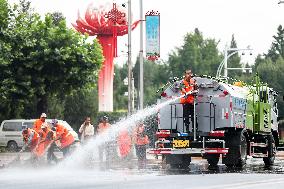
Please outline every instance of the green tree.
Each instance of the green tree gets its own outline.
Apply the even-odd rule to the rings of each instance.
[[[53,21],[50,15],[47,15],[44,22],[39,22],[37,26],[35,26],[36,33],[35,37],[38,43],[35,44],[35,48],[30,53],[32,59],[38,61],[35,63],[37,66],[34,76],[35,80],[32,80],[32,87],[36,88],[38,86],[43,87],[35,91],[38,101],[37,107],[38,113],[46,110],[47,101],[48,95],[57,94],[62,97],[74,90],[81,88],[89,84],[94,84],[97,76],[97,72],[100,68],[102,61],[102,51],[97,41],[93,41],[93,43],[89,43],[86,41],[87,37],[83,36],[76,32],[66,27],[65,21],[61,21],[58,25],[54,25]],[[42,49],[39,51],[36,49]],[[42,78],[39,81],[38,78]]]
[[[272,43],[271,47],[268,52],[266,56],[268,58],[272,59],[273,63],[274,62],[280,57],[284,58],[284,29],[281,24],[277,29],[277,35],[275,35],[273,36],[274,40]]]
[[[197,29],[192,33],[186,34],[182,47],[178,48],[169,55],[168,65],[171,72],[169,75],[178,77],[183,75],[184,70],[191,69],[195,74],[204,75],[204,74],[211,75],[215,75],[220,62],[221,62],[222,58],[219,52],[217,47],[218,43],[215,39],[204,39],[202,33]]]
[[[124,93],[128,91],[128,86],[126,85],[124,85],[124,81],[123,80],[127,78],[128,74],[128,69],[127,64],[125,64],[121,67],[117,65],[114,66],[114,74],[115,72],[114,79],[114,110],[117,111],[127,111],[128,106],[128,97],[124,95],[126,94]]]
[[[183,75],[184,70],[190,68],[197,74],[204,74],[215,75],[218,66],[222,59],[217,48],[218,42],[214,39],[204,39],[202,33],[197,29],[192,33],[188,33],[184,39],[184,43],[182,47],[178,48],[170,54],[168,62],[163,63],[158,61],[154,62],[146,60],[144,60],[144,106],[155,104],[159,96],[156,92],[159,88],[165,84],[170,78],[174,77],[178,77]],[[115,67],[114,94],[114,106],[116,110],[121,109],[127,109],[127,98],[124,94],[127,90],[127,86],[124,86],[122,81],[127,77],[127,66],[125,65],[122,67]],[[138,58],[133,70],[135,89],[138,94],[135,99],[136,105],[138,104],[139,93],[139,63]]]
[[[168,66],[166,63],[158,62],[153,62],[148,60],[144,60],[143,68],[144,70],[144,80],[143,78],[144,86],[144,106],[148,106],[154,104],[159,96],[156,92],[159,88],[167,82],[169,78],[168,71]],[[114,88],[114,110],[119,111],[127,111],[128,98],[124,95],[128,90],[128,86],[123,84],[123,80],[128,77],[128,68],[126,63],[121,67],[115,65]],[[139,81],[140,67],[139,60],[137,57],[136,63],[133,69],[134,82],[135,92],[135,108],[139,107],[138,106],[139,92]]]
[[[74,92],[66,97],[64,105],[64,109],[63,118],[61,114],[53,116],[56,117],[61,117],[69,123],[73,125],[71,126],[77,131],[85,119],[86,115],[87,116],[91,117],[92,120],[95,120],[98,110],[98,98],[97,93],[98,93],[96,88],[93,88],[89,89],[85,89]]]
[[[3,43],[3,46],[0,57],[5,61],[0,61],[1,67],[1,86],[0,91],[3,98],[8,99],[9,108],[7,108],[10,113],[10,117],[19,117],[25,106],[32,100],[36,100],[36,111],[37,116],[42,112],[48,110],[48,99],[55,96],[63,102],[64,97],[73,91],[82,89],[82,88],[94,85],[103,59],[101,47],[97,41],[87,42],[87,36],[83,36],[71,29],[67,28],[66,23],[64,19],[54,23],[54,18],[48,13],[42,21],[40,16],[32,11],[24,1],[10,15],[9,28],[2,30],[2,35],[0,39]]]
[[[60,24],[60,22],[65,20],[66,19],[62,13],[60,12],[54,12],[52,13],[51,14],[52,19],[53,23],[53,24],[58,25]]]
[[[2,82],[5,78],[7,74],[6,67],[8,61],[4,53],[3,52],[7,50],[9,47],[5,42],[4,44],[3,34],[3,30],[5,30],[8,26],[9,18],[9,14],[10,12],[7,0],[0,0],[0,81],[1,81],[0,89],[4,89],[4,83],[2,83]],[[0,117],[0,121],[6,118],[8,114],[9,110],[7,107],[8,107],[8,101],[7,96],[5,91],[1,90],[0,95]]]
[[[235,68],[241,68],[242,66],[240,62],[241,60],[241,59],[237,52],[236,54],[232,55],[228,60],[228,67]],[[239,70],[232,70],[234,71],[229,71],[228,73],[228,77],[234,78],[238,77],[239,78],[242,74],[243,73]],[[237,43],[235,39],[234,35],[232,35],[231,43],[230,44],[230,48],[238,48],[237,45]],[[232,53],[236,52],[234,51],[229,51],[229,54]]]
[[[0,79],[2,84],[0,87],[0,91],[4,100],[6,113],[4,114],[11,115],[7,117],[18,117],[23,110],[24,104],[30,99],[31,95],[31,90],[28,89],[30,85],[30,78],[23,74],[27,69],[27,67],[19,61],[19,58],[25,56],[23,49],[23,46],[27,46],[32,43],[26,37],[30,35],[27,29],[22,29],[25,27],[29,27],[28,21],[32,21],[32,17],[26,12],[27,2],[21,1],[19,5],[20,6],[16,6],[12,9],[8,9],[8,27],[2,28],[1,33],[0,39],[1,43],[1,54],[0,69],[1,75]]]
[[[144,60],[143,68],[144,72],[144,77],[143,81],[144,85],[144,106],[148,106],[156,103],[157,100],[159,96],[156,92],[159,88],[167,82],[169,78],[168,71],[168,66],[166,63],[149,61],[150,60]],[[136,89],[136,90],[139,95],[139,80],[140,68],[139,60],[137,57],[137,60],[133,70],[134,80],[134,85]],[[138,94],[136,100],[136,101],[138,105],[138,100],[139,96]]]
[[[7,0],[0,0],[0,33],[2,30],[3,29],[7,28],[8,24],[9,14],[9,8]]]
[[[275,62],[271,61],[273,60],[269,58],[262,61],[257,67],[257,71],[259,74],[263,82],[264,82],[268,83],[269,87],[271,87],[278,92],[279,92],[279,95],[277,99],[278,101],[279,114],[282,116],[284,116],[284,103],[282,97],[283,97],[284,87],[283,76],[284,78],[284,62],[283,58],[279,57]]]
[[[280,25],[277,29],[277,34],[273,36],[274,40],[272,43],[271,48],[269,49],[267,54],[265,54],[264,58],[259,55],[256,59],[255,68],[256,70],[259,74],[262,80],[263,81],[268,83],[268,85],[278,92],[279,92],[279,95],[277,99],[279,111],[279,115],[283,117],[284,115],[284,103],[282,97],[283,97],[284,89],[284,80],[283,82],[284,74],[284,28]]]

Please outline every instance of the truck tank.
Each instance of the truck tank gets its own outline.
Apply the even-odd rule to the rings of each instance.
[[[185,132],[183,113],[183,107],[178,97],[181,97],[180,86],[182,80],[171,83],[162,93],[158,102],[162,102],[170,99],[177,98],[174,102],[160,109],[158,115],[158,126],[156,148],[150,150],[150,153],[161,154],[168,164],[174,166],[187,167],[190,162],[190,157],[195,156],[205,157],[210,165],[217,165],[220,156],[223,163],[229,166],[243,166],[248,155],[255,157],[263,158],[265,164],[269,165],[273,164],[275,156],[275,149],[278,139],[278,128],[277,119],[278,113],[276,99],[277,93],[266,85],[260,83],[259,79],[256,75],[254,86],[245,86],[240,82],[232,84],[201,76],[199,77],[194,77],[198,87],[198,92],[195,97],[194,110],[195,120],[195,124],[190,123],[190,127],[189,132]]]

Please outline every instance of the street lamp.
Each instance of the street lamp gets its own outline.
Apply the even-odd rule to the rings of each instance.
[[[277,3],[279,4],[284,3],[284,1],[281,1],[281,0]]]
[[[131,46],[131,26],[132,22],[131,13],[131,0],[128,0],[128,115],[131,115],[133,113],[134,107],[133,90],[133,86],[132,82],[133,82],[132,64],[131,55],[132,57]]]
[[[223,66],[224,66],[224,78],[227,78],[228,76],[228,70],[249,70],[250,74],[252,71],[252,69],[250,68],[228,68],[228,59],[232,56],[240,51],[253,51],[252,50],[250,47],[242,49],[236,48],[229,48],[226,44],[224,52],[224,58],[222,62],[220,64],[217,71],[216,78],[219,78],[221,74]],[[250,56],[251,55],[253,54],[250,52]]]
[[[132,114],[134,110],[134,90],[135,90],[134,86],[134,82],[133,73],[132,71],[133,67],[131,58],[132,54],[131,47],[131,26],[132,22],[131,13],[131,0],[128,0],[128,49],[128,84],[129,82],[128,89],[128,115]],[[139,109],[143,109],[143,96],[144,92],[143,85],[144,85],[143,78],[143,30],[143,24],[141,23],[143,20],[143,5],[142,0],[140,0],[140,49],[139,53],[140,65],[139,84]],[[122,4],[123,7],[126,7],[126,4]]]
[[[143,0],[140,0],[140,48],[139,55],[140,63],[139,86],[139,109],[141,110],[143,109],[144,89],[144,81],[143,64],[143,22],[142,24],[143,16]]]

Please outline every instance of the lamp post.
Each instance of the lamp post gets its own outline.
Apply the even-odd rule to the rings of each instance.
[[[133,86],[132,81],[133,83],[132,76],[133,78],[132,67],[132,62],[131,58],[132,54],[131,49],[131,25],[132,21],[131,16],[131,0],[128,0],[128,115],[130,115],[132,114],[134,109],[133,94]]]
[[[144,89],[144,84],[143,79],[144,75],[143,71],[143,22],[142,24],[143,16],[143,0],[140,0],[140,48],[139,55],[140,63],[139,86],[139,109],[141,110],[143,109]]]
[[[226,44],[224,52],[224,58],[222,62],[220,64],[217,71],[216,77],[218,78],[220,77],[223,66],[224,66],[224,78],[227,78],[228,76],[228,70],[249,70],[251,73],[252,69],[253,68],[228,68],[228,59],[232,56],[240,51],[251,51],[252,49],[248,47],[248,48],[241,49],[237,48],[229,48]]]
[[[134,109],[134,82],[132,68],[132,59],[131,61],[132,52],[131,47],[132,49],[131,42],[131,29],[132,25],[131,10],[131,0],[128,0],[127,5],[128,3],[128,47],[127,45],[128,49],[127,54],[128,58],[127,62],[128,64],[128,115],[130,115],[133,113]]]
[[[277,3],[279,4],[284,3],[284,1],[281,1],[281,0]]]

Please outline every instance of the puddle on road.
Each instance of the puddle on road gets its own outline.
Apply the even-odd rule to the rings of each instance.
[[[250,174],[254,173],[265,174],[284,174],[284,161],[282,160],[275,160],[275,164],[273,166],[267,167],[263,163],[262,159],[251,159],[253,160],[248,160],[246,166],[243,167],[245,168],[229,168],[226,166],[222,164],[220,164],[216,167],[209,167],[205,160],[202,160],[201,163],[197,162],[198,161],[192,163],[189,167],[188,169],[172,169],[170,168],[162,169],[156,166],[156,167],[152,169],[153,172],[157,172],[160,175],[187,175],[208,174],[216,174],[235,173]]]

